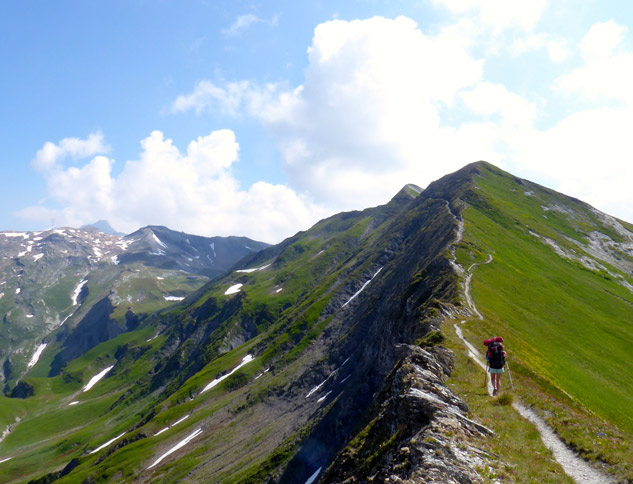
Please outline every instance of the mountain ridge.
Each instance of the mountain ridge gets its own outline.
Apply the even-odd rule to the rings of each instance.
[[[366,482],[371,479],[432,482],[504,480],[529,483],[535,467],[544,482],[567,482],[540,442],[524,442],[534,453],[510,452],[504,425],[513,430],[525,425],[462,377],[474,372],[452,344],[452,322],[458,323],[471,342],[493,333],[504,333],[511,356],[516,396],[543,414],[565,441],[582,450],[583,457],[620,479],[633,478],[627,466],[631,448],[626,418],[620,411],[633,396],[616,382],[626,380],[627,319],[632,311],[622,299],[631,300],[629,228],[560,194],[518,178],[482,161],[432,183],[422,192],[405,187],[384,206],[334,215],[274,246],[249,255],[176,306],[149,315],[134,328],[92,348],[51,379],[30,378],[36,396],[24,400],[39,412],[8,415],[22,420],[0,444],[0,462],[12,482],[41,479],[58,482]],[[620,360],[612,365],[613,375],[601,374],[601,360],[592,361],[584,336],[602,337]],[[44,454],[50,456],[45,467],[23,478],[24,465]],[[48,412],[69,419],[64,434],[51,428]],[[602,400],[593,388],[623,400],[622,406]],[[36,444],[25,437],[35,426],[45,429]],[[567,346],[557,353],[551,335],[564,335]],[[88,392],[79,391],[95,374],[103,377]],[[598,425],[604,435],[598,440],[587,422]],[[468,303],[468,292],[477,304],[477,314]],[[153,251],[161,246],[146,234]],[[575,313],[577,325],[566,322]]]

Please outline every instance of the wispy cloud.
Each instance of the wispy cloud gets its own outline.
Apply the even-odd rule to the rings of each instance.
[[[263,23],[272,26],[276,25],[279,17],[276,15],[269,20],[261,18],[253,14],[245,14],[237,17],[231,26],[221,32],[227,37],[233,37],[241,35],[246,30],[258,23]]]

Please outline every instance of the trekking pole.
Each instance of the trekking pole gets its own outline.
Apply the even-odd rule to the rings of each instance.
[[[489,362],[487,362],[487,363],[484,375],[484,385],[486,389],[487,392],[488,390],[487,386],[488,380],[488,374]]]
[[[511,384],[513,391],[514,389],[513,383],[509,366],[508,362],[506,360],[506,365],[508,372],[508,374]]]

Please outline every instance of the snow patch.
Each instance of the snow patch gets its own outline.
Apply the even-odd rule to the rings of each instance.
[[[3,463],[12,459],[12,457],[7,457],[9,458],[0,459],[0,463]]]
[[[169,426],[162,429],[155,434],[153,435],[156,436],[157,436],[166,431],[174,427],[188,418],[189,418],[190,414],[188,414],[186,415],[174,423]]]
[[[78,302],[78,298],[83,287],[87,282],[87,281],[88,280],[84,279],[83,280],[79,282],[73,293],[72,298],[73,306],[77,306]]]
[[[172,428],[180,423],[181,423],[188,418],[189,418],[190,415],[188,414],[183,417],[170,426],[170,428]]]
[[[111,260],[113,264],[118,265],[120,262],[117,255],[111,257]]]
[[[232,286],[231,286],[226,290],[224,294],[226,295],[230,295],[234,294],[239,293],[243,285],[244,284],[236,284]]]
[[[254,378],[256,380],[262,376],[270,370],[270,368],[266,368],[265,370]]]
[[[188,444],[189,442],[202,433],[202,429],[198,427],[194,432],[184,439],[177,444],[161,456],[151,465],[146,469],[150,469],[156,466],[164,459],[181,448]]]
[[[35,316],[32,314],[28,314],[27,313],[26,318],[32,318]]]
[[[325,400],[332,392],[333,391],[328,391],[324,396],[320,397],[317,401],[317,403],[319,403]]]
[[[22,289],[18,287],[17,289],[16,287],[15,293],[16,295],[20,294],[21,290]]]
[[[34,256],[34,261],[36,262],[41,259],[44,255],[45,254],[38,254]]]
[[[327,379],[322,382],[318,385],[313,388],[306,394],[305,398],[309,398],[310,396],[316,392],[326,383],[329,378],[329,376]]]
[[[168,301],[181,301],[185,299],[185,297],[171,296],[164,296],[164,299]]]
[[[213,251],[214,258],[218,256],[217,255],[215,249],[215,244],[213,243],[211,243],[210,246]]]
[[[97,383],[110,371],[111,371],[114,366],[115,365],[111,365],[96,375],[92,377],[88,384],[84,387],[82,391],[85,392],[89,390]]]
[[[159,280],[164,280],[164,277],[157,276],[156,279]]]
[[[107,442],[99,447],[90,452],[89,454],[93,454],[105,448],[110,445],[114,442],[119,439],[125,435],[125,432]]]
[[[263,266],[255,268],[248,269],[236,270],[236,272],[241,273],[249,273],[263,270],[271,266],[271,263],[270,263]]]
[[[29,234],[28,233],[20,232],[5,232],[1,234],[7,237],[17,237],[28,238]]]
[[[252,355],[248,354],[243,358],[241,363],[228,373],[220,377],[215,379],[205,386],[203,390],[200,392],[201,394],[211,389],[235,372],[243,366],[250,362],[254,359]]]
[[[382,267],[378,269],[378,270],[369,280],[364,283],[362,287],[341,306],[341,307],[345,307],[347,305],[361,293],[373,280],[381,271],[383,267]]]
[[[322,468],[323,467],[319,467],[305,483],[306,484],[312,484],[314,483]]]
[[[128,248],[135,240],[121,240],[119,241],[118,241],[114,244],[116,245],[122,249],[124,251],[126,251]]]
[[[81,402],[77,401],[73,401],[68,404],[69,406],[73,406],[78,404]]]
[[[162,242],[156,235],[153,231],[152,233],[152,236],[154,241],[161,247],[165,249],[167,248],[167,245]]]
[[[35,352],[31,358],[27,366],[27,370],[33,367],[38,361],[42,353],[47,346],[47,344],[40,344],[35,351]]]
[[[58,325],[61,326],[74,314],[74,312],[70,314],[63,320],[62,319],[61,323]]]

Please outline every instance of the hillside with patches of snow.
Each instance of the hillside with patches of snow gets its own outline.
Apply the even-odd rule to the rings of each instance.
[[[0,321],[0,379],[4,382],[5,390],[27,373],[46,374],[51,363],[57,358],[57,367],[64,364],[69,355],[73,357],[99,343],[133,328],[141,314],[155,311],[181,301],[188,295],[247,255],[268,245],[241,237],[203,237],[172,231],[164,227],[147,227],[129,235],[108,234],[93,227],[78,229],[65,227],[36,232],[0,232]],[[81,342],[78,349],[61,356],[67,341]],[[98,304],[103,310],[91,311]]]

